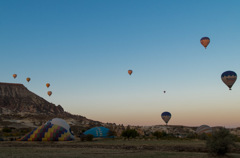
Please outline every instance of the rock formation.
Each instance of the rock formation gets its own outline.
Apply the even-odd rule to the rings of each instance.
[[[59,105],[60,106],[56,106],[53,104],[48,102],[27,89],[23,84],[4,83],[0,83],[0,109],[1,107],[0,113],[3,113],[3,109],[7,109],[14,113],[25,112],[33,113],[38,114],[52,114],[56,115],[64,113],[64,109]]]
[[[77,132],[83,130],[96,126],[100,126],[101,124],[100,122],[91,120],[79,115],[73,115],[67,112],[65,112],[63,108],[59,105],[57,106],[47,101],[41,97],[28,90],[23,84],[8,83],[4,83],[0,82],[0,130],[5,126],[16,128],[34,128],[41,125],[47,121],[56,117],[65,119]]]

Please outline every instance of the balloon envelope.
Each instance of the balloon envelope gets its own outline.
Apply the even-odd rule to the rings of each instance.
[[[197,134],[199,135],[203,133],[210,134],[212,133],[212,128],[207,125],[202,125],[198,127],[196,131]]]
[[[17,76],[17,74],[13,74],[13,75],[14,80]]]
[[[171,113],[167,112],[163,112],[161,115],[162,118],[166,124],[167,124],[171,117]]]
[[[46,85],[47,89],[50,85],[48,82]]]
[[[206,48],[210,42],[210,38],[206,37],[202,37],[200,41],[201,44]]]
[[[132,74],[132,70],[128,70],[128,74],[131,75]]]
[[[26,78],[27,82],[29,82],[31,80],[28,76],[28,78]]]
[[[97,137],[104,138],[113,138],[113,136],[110,136],[108,135],[110,130],[108,128],[102,127],[96,127],[92,128],[84,132],[83,134],[86,135],[90,134],[93,135],[94,138],[99,138]]]
[[[51,124],[58,125],[65,128],[67,131],[73,135],[73,134],[69,125],[66,121],[60,118],[54,118],[54,119],[47,121],[51,123]]]
[[[35,129],[18,140],[22,141],[70,141],[75,139],[73,134],[69,125],[65,120],[59,118],[55,118],[51,120],[50,120],[43,125],[42,125]]]
[[[53,92],[49,91],[46,93],[50,96],[53,94],[51,93]]]
[[[231,88],[235,82],[237,78],[237,74],[233,71],[226,71],[222,73],[221,78],[224,83],[229,87],[229,90],[231,90]]]

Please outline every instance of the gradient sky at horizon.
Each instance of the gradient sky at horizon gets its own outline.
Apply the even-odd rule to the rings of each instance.
[[[240,1],[236,0],[229,1],[223,0],[185,0],[181,1],[175,0],[168,1],[158,0],[83,0],[20,0],[0,1],[0,50],[1,58],[0,67],[1,73],[0,82],[22,83],[31,91],[57,105],[59,104],[68,112],[81,115],[93,120],[128,125],[155,125],[164,124],[160,114],[165,111],[172,112],[172,117],[168,125],[175,125],[198,126],[204,124],[212,126],[240,127],[240,84],[238,79],[230,92],[220,77],[224,71],[231,70],[240,75],[240,48],[240,8]],[[211,41],[206,50],[200,43],[200,39],[205,36],[210,37]],[[49,98],[46,93],[48,89],[44,86],[48,81],[51,85],[49,89],[54,93]],[[129,77],[127,70],[133,69],[133,74]],[[15,73],[19,75],[15,80],[11,75]],[[31,77],[31,81],[27,84],[26,77]]]

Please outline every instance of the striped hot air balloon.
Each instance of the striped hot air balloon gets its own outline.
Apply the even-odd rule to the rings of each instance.
[[[19,139],[19,141],[70,141],[75,139],[73,134],[69,125],[65,120],[59,118],[55,118],[51,120],[50,120],[45,124],[35,129],[31,132]]]
[[[196,131],[197,134],[199,135],[203,133],[208,134],[212,134],[212,128],[207,125],[202,125],[198,127]]]
[[[163,112],[161,115],[162,118],[166,124],[167,126],[167,124],[171,118],[171,113],[169,112]]]
[[[221,78],[224,83],[229,87],[229,89],[230,91],[237,78],[237,74],[233,71],[226,71],[222,73]]]

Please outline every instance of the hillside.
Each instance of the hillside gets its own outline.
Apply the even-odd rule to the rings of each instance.
[[[18,113],[25,112],[39,114],[50,114],[56,115],[65,113],[64,112],[64,110],[60,105],[56,106],[42,98],[30,91],[22,84],[4,83],[0,83],[0,112],[5,114],[8,110],[11,113]]]
[[[57,106],[47,101],[41,97],[30,91],[22,84],[8,83],[4,83],[0,82],[0,128],[3,128],[5,126],[16,128],[34,128],[46,122],[47,121],[56,117],[62,118],[68,121],[69,124],[72,125],[75,130],[83,129],[102,124],[101,122],[91,120],[79,115],[73,115],[67,112],[65,112],[63,108],[59,105]]]

